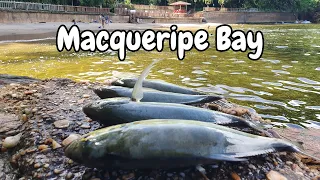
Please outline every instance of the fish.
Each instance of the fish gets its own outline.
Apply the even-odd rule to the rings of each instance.
[[[153,89],[166,92],[170,92],[177,93],[195,95],[205,95],[205,93],[199,92],[189,88],[180,86],[170,83],[162,81],[152,80],[144,80],[142,84],[142,87],[150,88]],[[112,82],[111,81],[111,85],[116,86],[121,86],[126,87],[133,88],[138,79],[139,78],[125,78],[123,79],[119,79]]]
[[[144,102],[155,102],[174,103],[192,105],[202,103],[206,103],[215,101],[223,99],[223,97],[221,96],[209,95],[196,95],[184,94],[168,92],[159,91],[151,89],[145,88],[143,88],[143,98],[139,101]],[[118,86],[108,86],[106,87],[102,87],[94,89],[93,91],[102,99],[117,97],[131,97],[133,90],[134,89],[126,87]]]
[[[208,165],[218,161],[247,161],[249,157],[255,156],[278,151],[296,152],[304,154],[300,148],[282,139],[263,137],[243,132],[223,126],[211,123],[178,119],[151,119],[142,121],[120,124],[96,130],[84,135],[80,138],[67,145],[64,151],[66,156],[75,161],[88,167],[97,168],[134,169],[164,169],[188,167],[202,165]]]
[[[220,112],[193,106],[181,104],[173,103],[147,102],[137,102],[133,101],[129,98],[125,97],[116,97],[114,98],[102,99],[91,102],[86,104],[82,109],[85,114],[91,119],[100,123],[106,126],[143,120],[152,119],[176,119],[195,120],[214,123],[219,124],[232,124],[248,126],[258,130],[262,128],[257,125],[257,124],[239,117],[232,115]]]

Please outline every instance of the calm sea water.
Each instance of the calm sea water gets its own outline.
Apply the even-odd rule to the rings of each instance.
[[[285,124],[296,127],[313,127],[320,128],[320,25],[239,25],[232,28],[236,29],[262,31],[265,38],[265,47],[262,59],[255,61],[248,60],[246,53],[228,51],[224,52],[217,52],[214,46],[215,42],[214,36],[210,37],[211,48],[201,53],[195,50],[186,53],[186,58],[182,61],[177,60],[176,53],[169,51],[168,44],[163,52],[146,52],[142,50],[134,53],[128,52],[126,60],[122,62],[118,61],[116,52],[96,53],[57,52],[54,40],[23,42],[0,43],[0,74],[26,75],[37,78],[50,78],[54,77],[69,78],[76,80],[104,81],[113,77],[128,77],[137,75],[154,59],[162,58],[164,60],[155,65],[148,77],[150,79],[159,79],[207,92],[231,96],[230,100],[243,106],[254,108],[263,118],[272,120],[276,124]],[[213,30],[209,32],[214,34]]]

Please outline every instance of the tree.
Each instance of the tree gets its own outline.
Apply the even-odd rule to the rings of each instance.
[[[218,0],[218,2],[222,9],[224,6],[225,0]]]
[[[207,6],[208,8],[211,3],[212,5],[212,0],[203,0],[203,1]]]

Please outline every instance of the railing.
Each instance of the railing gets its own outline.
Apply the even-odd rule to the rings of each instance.
[[[108,8],[89,7],[83,6],[76,6],[60,5],[46,4],[38,3],[24,2],[4,1],[0,1],[0,9],[15,10],[35,11],[39,11],[58,12],[64,12],[83,13],[87,13],[102,14],[106,14],[110,13],[110,9]]]
[[[224,8],[208,7],[204,7],[203,10],[206,11],[212,11],[227,12],[259,12],[259,9],[255,8],[248,8],[250,9],[242,8]]]
[[[137,10],[174,10],[174,7],[172,6],[162,6],[150,5],[146,5],[134,4],[133,7]]]

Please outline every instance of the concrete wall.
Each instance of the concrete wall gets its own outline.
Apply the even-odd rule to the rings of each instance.
[[[282,22],[293,22],[296,20],[294,15],[292,13],[288,13],[274,12],[275,13],[269,12],[271,13],[265,12],[203,12],[204,17],[206,18],[207,22],[216,23],[261,23]]]
[[[292,13],[276,13],[254,12],[203,12],[203,16],[206,18],[207,22],[216,23],[258,23],[285,22],[294,22],[296,19]],[[74,19],[77,21],[87,22],[91,22],[93,20],[99,20],[99,15],[85,14],[78,14],[66,13],[62,14],[43,12],[36,12],[2,11],[0,9],[0,23],[27,23],[50,22],[70,22]],[[200,23],[200,17],[174,17],[168,18],[168,15],[160,17],[158,16],[151,16],[154,18],[144,18],[143,22],[151,22],[156,19],[156,23]],[[128,22],[129,18],[128,16],[111,16],[112,21],[116,23],[119,22],[125,23]]]
[[[99,20],[99,15],[85,14],[76,14],[68,13],[62,14],[43,12],[29,12],[7,11],[1,11],[0,9],[0,23],[28,23],[49,22],[70,22],[74,19],[77,21],[88,22],[92,22],[92,20]],[[128,16],[111,16],[112,21],[115,22],[128,22],[129,18]]]
[[[150,23],[154,21],[156,22],[154,23],[175,23],[177,24],[182,23],[186,24],[191,23],[196,24],[201,22],[201,18],[185,17],[183,18],[142,18],[142,23]]]

